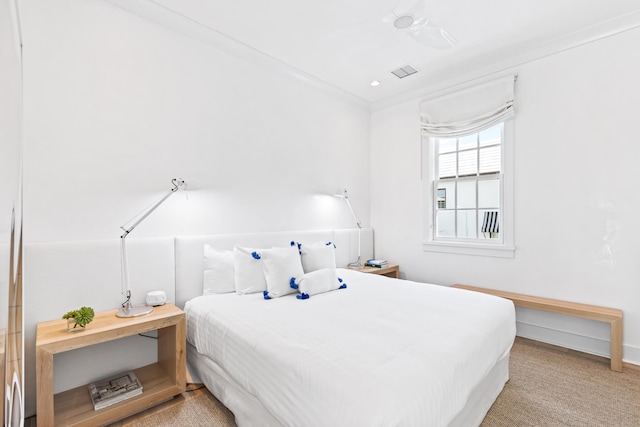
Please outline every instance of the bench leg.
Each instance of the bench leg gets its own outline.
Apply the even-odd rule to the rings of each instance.
[[[623,368],[622,367],[622,319],[618,319],[611,322],[611,369],[615,371],[622,372]]]

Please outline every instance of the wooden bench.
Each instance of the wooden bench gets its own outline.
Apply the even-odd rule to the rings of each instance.
[[[451,287],[490,294],[511,300],[517,306],[585,318],[598,321],[610,323],[610,330],[611,338],[610,342],[611,354],[611,369],[615,371],[622,372],[623,367],[622,358],[622,311],[618,309],[609,308],[565,301],[526,295],[490,289],[476,287],[459,284],[456,284]]]

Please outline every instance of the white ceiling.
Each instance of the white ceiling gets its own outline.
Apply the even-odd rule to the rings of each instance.
[[[444,51],[422,45],[382,20],[391,12],[411,8],[418,0],[147,0],[155,5],[171,11],[199,26],[222,34],[233,40],[258,51],[307,76],[319,79],[372,104],[383,103],[448,81],[455,82],[463,78],[473,78],[611,34],[640,26],[640,0],[426,0],[425,9],[427,18],[445,29],[460,42],[457,46]],[[420,71],[416,74],[399,80],[390,71],[409,64]],[[374,79],[382,83],[376,87],[369,85]]]

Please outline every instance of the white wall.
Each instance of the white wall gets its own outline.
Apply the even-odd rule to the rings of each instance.
[[[114,283],[111,298],[105,297],[105,288],[92,291],[86,268],[67,282],[47,283],[44,267],[28,257],[38,243],[118,239],[123,224],[170,189],[170,178],[183,177],[191,189],[188,202],[181,194],[174,195],[130,235],[129,239],[167,236],[278,231],[353,227],[351,216],[342,201],[330,196],[340,188],[348,188],[355,208],[364,224],[369,225],[369,162],[368,153],[370,112],[361,105],[290,76],[284,70],[245,59],[217,46],[157,24],[99,0],[23,0],[22,5],[24,40],[25,131],[24,154],[24,212],[26,249],[25,270],[25,339],[27,343],[27,416],[34,413],[35,364],[33,354],[36,323],[62,315],[80,304],[103,310],[115,308],[113,300],[120,300],[120,284]],[[56,376],[73,376],[73,364],[86,356],[58,361]],[[76,258],[59,260],[72,266]],[[119,272],[104,273],[117,278]]]
[[[640,269],[637,246],[640,228],[637,216],[640,209],[640,197],[634,176],[640,156],[637,126],[637,103],[640,98],[640,55],[634,54],[640,41],[640,30],[636,29],[522,65],[512,70],[519,75],[516,86],[515,155],[515,259],[506,259],[431,253],[422,250],[424,212],[420,171],[419,98],[377,111],[372,114],[371,165],[371,224],[375,231],[376,256],[399,263],[405,278],[441,284],[461,283],[617,308],[624,310],[624,359],[640,365]],[[600,323],[518,310],[519,333],[599,354],[608,354],[608,328]]]
[[[314,193],[332,193],[343,186],[348,187],[363,221],[368,223],[368,150],[369,111],[334,98],[282,72],[260,66],[101,1],[60,0],[56,2],[25,0],[23,21],[25,36],[25,211],[29,225],[26,237],[31,241],[45,241],[111,238],[119,233],[118,227],[170,188],[170,179],[178,176],[187,180],[194,191],[186,204],[174,197],[136,231],[136,236],[282,230],[289,228],[335,228],[334,218],[323,218],[317,211]],[[341,226],[352,226],[347,213]]]

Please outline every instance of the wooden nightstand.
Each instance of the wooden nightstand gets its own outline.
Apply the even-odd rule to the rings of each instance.
[[[395,264],[390,264],[386,267],[380,268],[374,267],[370,267],[366,266],[360,269],[354,268],[352,269],[366,273],[382,275],[393,278],[399,278],[399,265]]]
[[[66,320],[54,320],[37,324],[36,351],[37,385],[37,427],[50,426],[95,426],[108,424],[155,405],[183,392],[186,385],[186,328],[185,313],[170,303],[155,308],[151,314],[132,318],[120,318],[115,316],[116,310],[96,313],[94,320],[88,325],[86,330],[78,332],[67,332]],[[79,387],[53,395],[53,355],[56,354],[157,329],[158,339],[158,362],[134,370],[143,386],[142,394],[99,410],[94,410],[87,385]]]

